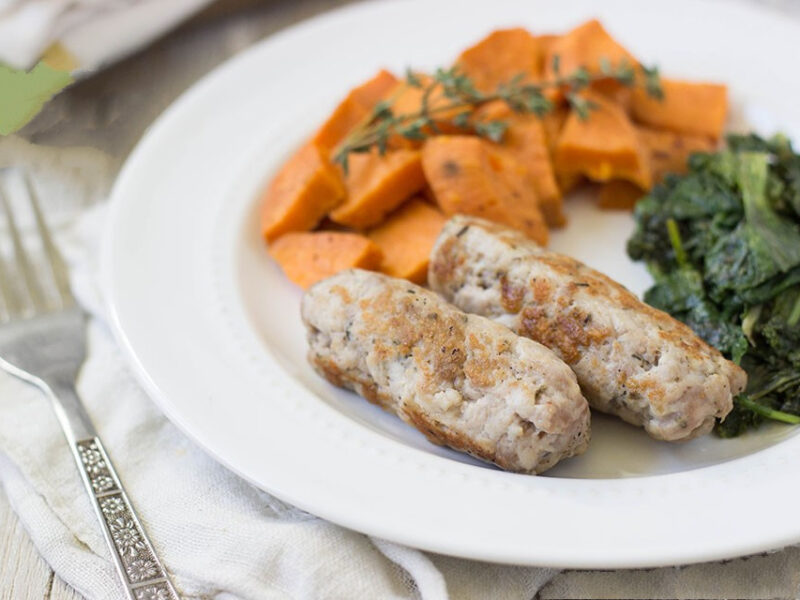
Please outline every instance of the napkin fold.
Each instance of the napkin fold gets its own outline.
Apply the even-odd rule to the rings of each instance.
[[[755,558],[681,568],[608,572],[582,572],[495,565],[430,554],[353,532],[310,515],[250,485],[211,459],[162,415],[135,380],[108,327],[106,307],[98,281],[99,245],[106,219],[105,196],[116,169],[115,163],[98,151],[76,148],[42,148],[12,137],[0,139],[0,161],[25,167],[31,174],[71,270],[74,292],[91,317],[87,330],[89,353],[77,387],[154,545],[185,599],[396,599],[451,600],[561,598],[763,598],[795,598],[800,577],[800,551],[794,549]],[[105,600],[123,597],[97,522],[51,408],[38,391],[0,372],[0,479],[10,502],[43,557],[60,577],[90,600]]]
[[[0,62],[18,69],[29,69],[49,50],[62,56],[58,60],[70,65],[79,72],[90,71],[119,58],[159,36],[210,2],[210,0],[0,0]]]

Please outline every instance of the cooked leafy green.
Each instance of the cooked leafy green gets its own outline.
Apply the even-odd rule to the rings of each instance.
[[[783,135],[768,140],[752,135],[728,137],[728,150],[694,155],[690,158],[687,176],[669,176],[636,206],[635,216],[637,227],[627,246],[632,259],[645,261],[656,283],[645,293],[645,301],[687,323],[699,335],[745,369],[749,377],[747,390],[736,398],[734,410],[715,430],[723,437],[734,437],[768,419],[800,424],[800,158]]]

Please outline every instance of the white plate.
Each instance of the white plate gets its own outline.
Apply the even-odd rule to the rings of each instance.
[[[257,231],[258,192],[280,163],[311,132],[346,90],[384,65],[401,73],[406,64],[425,69],[449,62],[459,50],[497,26],[524,25],[537,32],[562,31],[591,16],[599,16],[615,36],[645,62],[660,64],[665,73],[729,82],[736,105],[790,127],[800,92],[793,61],[800,28],[773,15],[739,4],[677,0],[653,2],[438,2],[412,0],[357,4],[304,23],[271,38],[230,61],[193,87],[158,120],[131,156],[116,184],[105,253],[105,272],[117,332],[145,386],[167,415],[212,455],[251,482],[308,511],[357,530],[432,551],[499,562],[581,568],[655,566],[723,558],[773,548],[800,540],[800,521],[769,505],[794,506],[800,502],[800,439],[790,427],[774,426],[729,442],[709,436],[680,446],[652,441],[638,429],[595,415],[589,452],[540,477],[504,473],[452,451],[432,446],[417,432],[354,395],[336,390],[313,374],[304,359],[305,341],[298,313],[299,294],[269,259]],[[645,271],[625,258],[624,243],[633,225],[628,214],[598,212],[585,198],[569,201],[570,227],[554,235],[552,247],[583,259],[640,293],[649,284]]]

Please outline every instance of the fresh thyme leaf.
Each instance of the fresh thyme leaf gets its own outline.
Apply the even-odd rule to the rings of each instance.
[[[645,80],[644,84],[645,90],[649,96],[659,100],[663,99],[664,95],[660,80],[660,76],[658,67],[648,67],[644,65],[641,65],[641,70],[644,76]]]
[[[589,99],[580,96],[574,93],[567,93],[566,98],[570,106],[575,112],[581,121],[585,121],[589,119],[590,111],[597,108],[597,104]]]
[[[428,124],[428,119],[421,118],[397,128],[397,133],[405,138],[411,140],[423,140],[426,136],[424,129]]]
[[[440,125],[448,121],[460,129],[469,130],[471,126],[475,134],[497,142],[502,141],[508,125],[498,121],[471,124],[471,117],[480,106],[493,101],[502,101],[515,112],[543,117],[553,109],[553,104],[544,91],[557,88],[563,91],[570,106],[582,120],[586,120],[598,105],[579,94],[597,81],[612,78],[626,87],[638,84],[634,67],[623,60],[615,67],[606,59],[601,59],[600,73],[592,73],[583,66],[568,74],[562,75],[559,55],[554,55],[552,61],[555,78],[549,81],[527,82],[524,73],[517,74],[508,81],[499,84],[493,93],[485,93],[477,89],[471,79],[457,67],[437,68],[430,77],[425,77],[407,68],[405,85],[422,91],[419,110],[399,115],[392,107],[391,101],[385,100],[375,106],[368,121],[349,134],[334,151],[334,159],[346,173],[348,165],[346,155],[351,152],[366,152],[375,147],[382,154],[386,152],[392,135],[398,135],[406,139],[420,141],[440,132]],[[645,87],[651,95],[661,93],[657,69],[642,67]],[[798,185],[800,188],[800,165],[798,165]]]
[[[554,54],[551,60],[551,66],[553,73],[557,75],[557,77],[560,73],[560,55],[556,54]]]
[[[494,120],[492,121],[475,123],[475,132],[480,136],[488,139],[494,142],[499,143],[503,138],[508,127],[508,123],[503,121]]]
[[[347,153],[339,153],[333,156],[333,160],[334,164],[338,164],[341,168],[345,176],[349,173],[349,152]]]
[[[522,84],[526,77],[525,73],[518,73],[512,77],[512,79],[507,82],[500,83],[497,88],[497,93],[500,94],[507,93],[514,90],[516,88],[521,84]]]
[[[391,102],[384,100],[378,102],[373,109],[372,114],[372,119],[384,119],[393,117],[393,112],[391,108]]]
[[[636,84],[636,73],[634,67],[625,59],[621,59],[612,75],[614,79],[624,86],[630,87]]]
[[[523,110],[517,112],[530,112],[540,117],[544,116],[553,109],[553,104],[551,100],[541,94],[533,93],[526,96],[522,104]]]
[[[572,82],[572,90],[576,92],[586,88],[592,82],[592,78],[588,70],[584,67],[580,67],[572,73],[570,78]]]
[[[468,110],[457,114],[453,119],[452,122],[457,128],[465,129],[469,127],[471,114]]]
[[[377,146],[380,155],[384,155],[386,152],[388,143],[389,135],[389,131],[391,126],[389,121],[383,121],[379,126],[377,130],[377,140],[375,145]],[[368,151],[368,147],[367,149],[364,151]]]
[[[406,73],[406,83],[409,87],[418,88],[422,88],[423,84],[422,80],[415,74],[411,68],[407,68]]]

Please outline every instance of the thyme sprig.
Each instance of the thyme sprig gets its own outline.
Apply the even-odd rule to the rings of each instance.
[[[565,75],[561,74],[559,57],[555,55],[552,63],[553,79],[532,83],[525,81],[525,74],[520,74],[501,84],[491,93],[484,93],[476,89],[470,78],[456,67],[438,69],[428,79],[409,69],[406,74],[405,85],[422,91],[419,110],[396,115],[390,100],[379,102],[365,121],[351,132],[334,151],[333,158],[347,174],[349,154],[370,152],[375,147],[381,155],[385,153],[391,137],[397,135],[409,140],[422,140],[439,133],[441,124],[447,122],[459,129],[472,129],[477,135],[496,142],[501,142],[509,125],[503,120],[474,121],[473,117],[477,108],[492,101],[502,100],[515,112],[533,114],[541,117],[553,110],[553,103],[544,92],[550,89],[561,89],[572,110],[582,119],[588,119],[596,104],[579,93],[596,81],[612,79],[627,87],[642,86],[651,97],[663,98],[658,69],[640,66],[641,77],[637,77],[637,68],[624,60],[615,65],[604,59],[600,61],[599,73],[592,73],[582,66]],[[432,98],[444,98],[444,102],[431,102]]]

